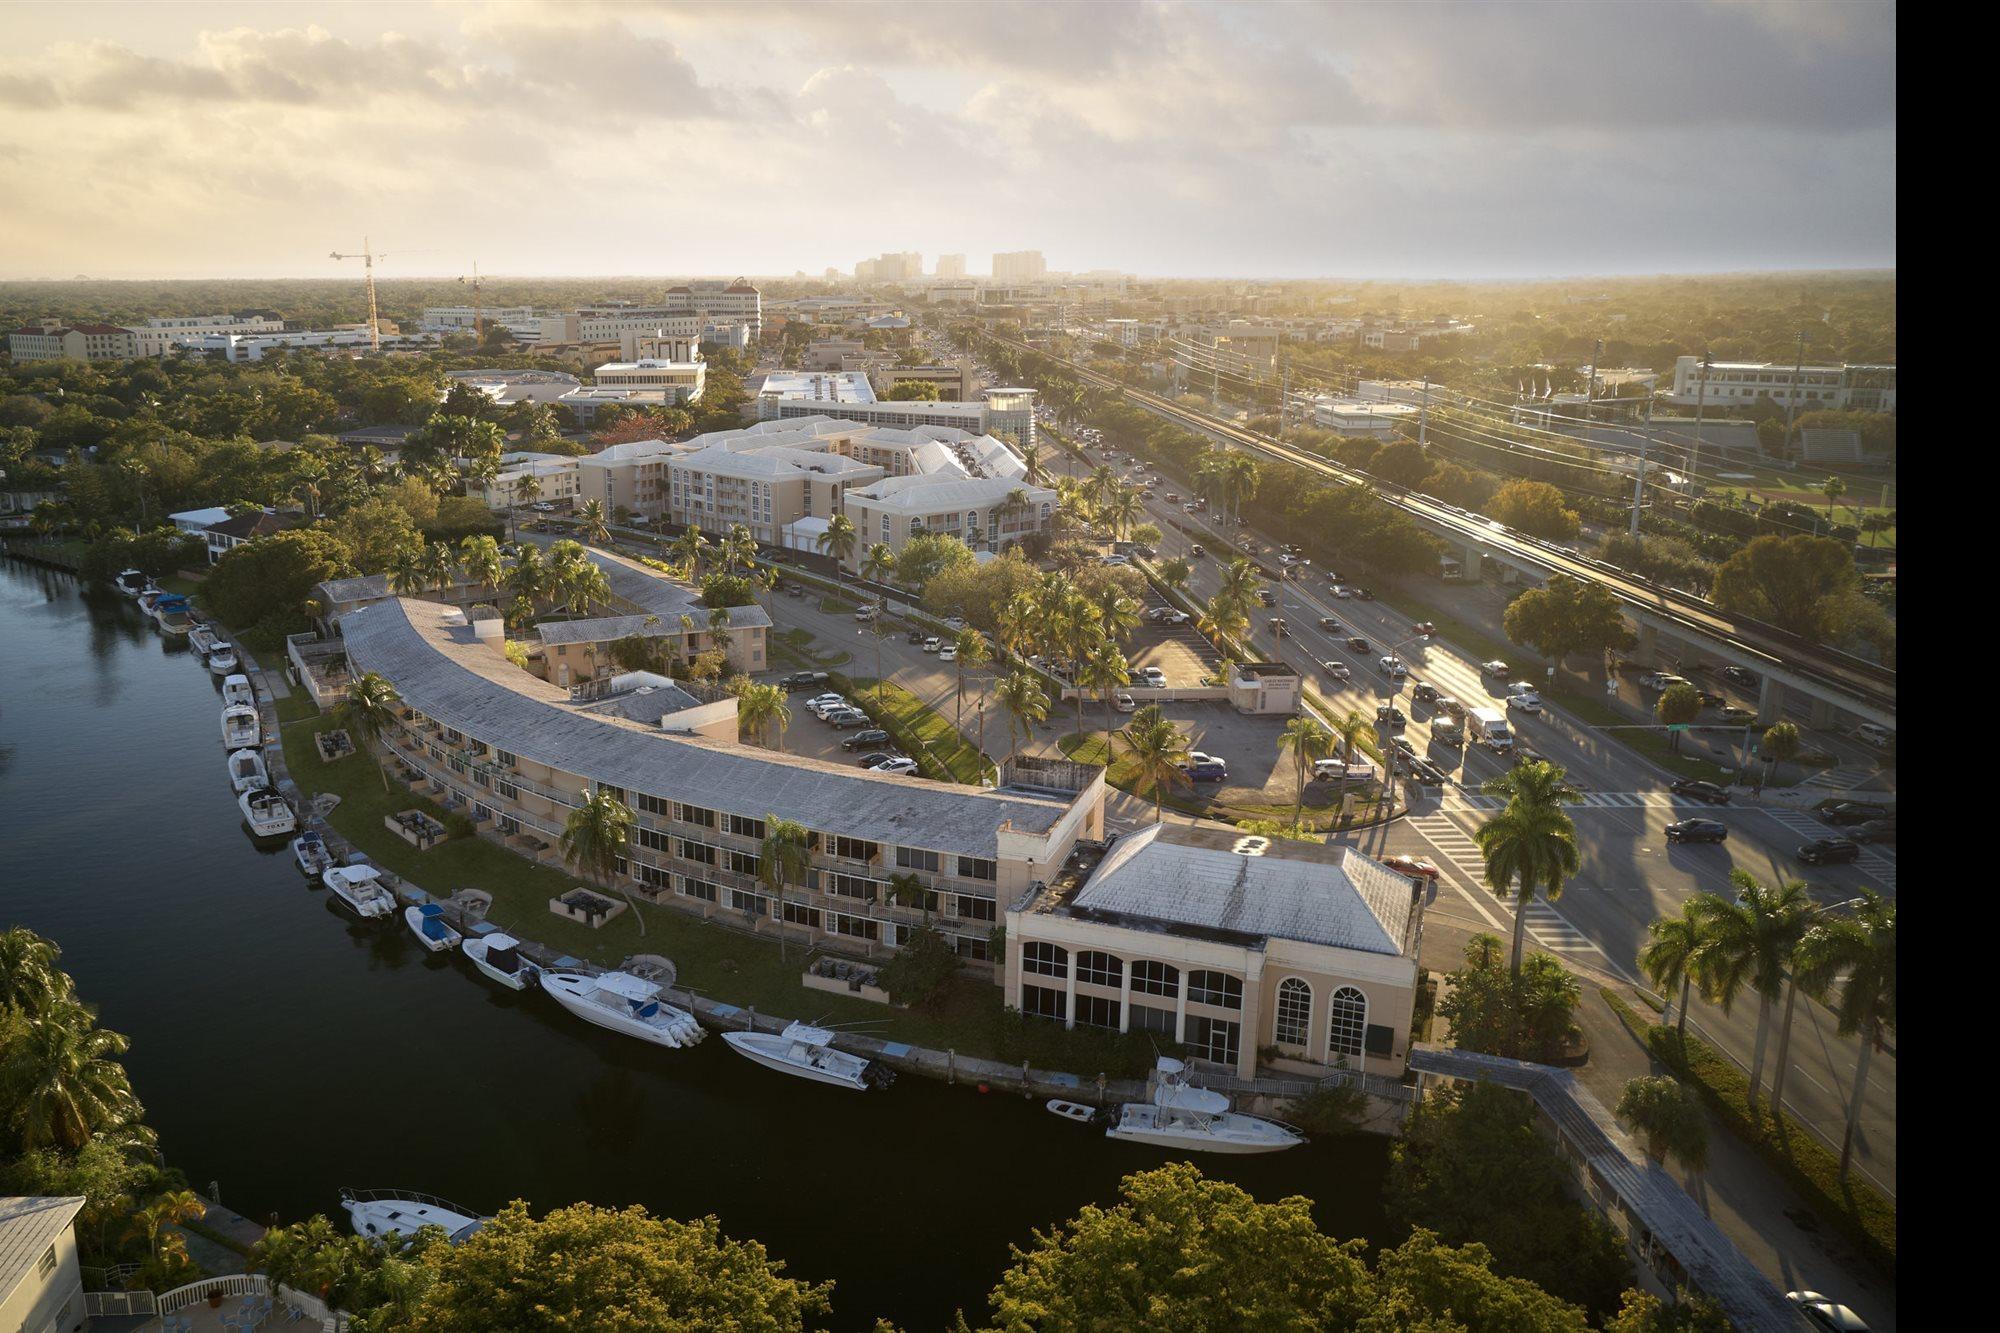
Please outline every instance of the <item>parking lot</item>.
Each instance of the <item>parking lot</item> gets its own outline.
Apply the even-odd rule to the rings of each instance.
[[[1165,674],[1169,687],[1196,687],[1211,673],[1219,655],[1190,620],[1178,625],[1162,624],[1143,618],[1126,648],[1127,659],[1134,668],[1159,667]],[[1147,612],[1169,605],[1163,595],[1149,584],[1145,596]]]

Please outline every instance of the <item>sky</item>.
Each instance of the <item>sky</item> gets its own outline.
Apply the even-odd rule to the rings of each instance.
[[[385,277],[481,272],[518,275],[816,275],[886,251],[964,253],[978,275],[994,251],[1039,249],[1053,270],[1113,269],[1154,277],[1471,279],[1894,266],[1896,8],[1890,3],[1695,0],[1673,3],[1153,3],[646,2],[169,3],[0,5],[0,277],[316,277],[340,272],[328,252],[375,244]]]

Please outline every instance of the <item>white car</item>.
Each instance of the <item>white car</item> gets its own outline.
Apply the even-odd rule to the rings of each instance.
[[[1381,657],[1379,664],[1380,668],[1393,679],[1402,679],[1407,677],[1409,673],[1407,666],[1399,657],[1392,655]]]
[[[1831,1333],[1868,1333],[1868,1325],[1852,1310],[1812,1290],[1787,1292],[1786,1299],[1816,1328]]]
[[[1157,688],[1165,688],[1167,684],[1167,679],[1163,669],[1155,666],[1150,666],[1141,669],[1140,676],[1146,686]]]
[[[1342,680],[1347,680],[1351,678],[1351,670],[1346,664],[1333,660],[1326,660],[1321,665],[1326,674],[1335,679]]]
[[[885,760],[872,766],[869,771],[885,773],[912,775],[919,771],[919,766],[914,759],[906,757],[897,757]]]
[[[1336,584],[1329,587],[1329,594],[1337,599],[1348,599],[1352,598],[1352,592],[1344,585]]]
[[[1864,742],[1877,747],[1886,747],[1894,742],[1894,733],[1876,723],[1867,722],[1858,726],[1854,732],[1855,737]]]
[[[1130,565],[1129,557],[1119,554],[1105,554],[1100,557],[1100,563],[1106,566],[1125,567]]]
[[[844,697],[837,693],[826,693],[807,700],[803,706],[809,710],[816,712],[827,707],[846,703]]]
[[[1115,711],[1122,713],[1131,713],[1137,710],[1137,704],[1132,695],[1122,690],[1115,693],[1113,697],[1113,707]]]
[[[963,630],[966,626],[966,621],[961,616],[952,616],[945,619],[946,626],[954,631],[958,631]]]
[[[877,608],[871,605],[863,607],[856,611],[854,619],[861,622],[866,622],[875,620],[879,614]]]
[[[955,644],[944,644],[939,651],[939,661],[947,663],[955,662],[958,657],[958,651]]]
[[[530,506],[534,512],[545,513],[555,512],[556,507],[553,503],[545,501],[539,501]]]
[[[938,652],[942,646],[942,639],[937,636],[929,636],[923,641],[922,648],[923,653],[931,653]]]
[[[1539,695],[1531,689],[1522,689],[1509,694],[1506,699],[1506,707],[1532,714],[1541,713],[1543,705]]]
[[[1345,779],[1350,782],[1374,782],[1377,778],[1378,772],[1373,762],[1357,760],[1344,764],[1338,758],[1324,758],[1315,761],[1313,768],[1314,779],[1340,781],[1345,768]]]

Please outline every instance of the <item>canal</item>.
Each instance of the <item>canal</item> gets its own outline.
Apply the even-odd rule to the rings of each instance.
[[[798,1277],[835,1280],[835,1325],[865,1329],[880,1315],[911,1328],[940,1326],[960,1307],[976,1322],[1012,1243],[1113,1195],[1120,1176],[1166,1157],[1060,1121],[1016,1096],[991,1096],[907,1076],[886,1092],[858,1094],[793,1081],[750,1065],[713,1038],[691,1051],[661,1051],[581,1024],[538,995],[501,992],[454,956],[429,956],[402,930],[354,925],[298,874],[286,851],[259,852],[244,831],[224,773],[217,681],[112,589],[91,589],[69,576],[0,558],[0,925],[24,924],[57,941],[83,996],[133,1042],[126,1063],[166,1155],[201,1189],[216,1181],[225,1204],[251,1217],[338,1214],[339,1187],[406,1186],[489,1211],[518,1196],[540,1210],[580,1199],[683,1217],[716,1213],[731,1236],[758,1239]],[[1256,1158],[1204,1157],[1199,1165],[1268,1199],[1301,1192],[1315,1199],[1320,1226],[1339,1237],[1386,1238],[1380,1203],[1387,1141],[1350,1138]]]

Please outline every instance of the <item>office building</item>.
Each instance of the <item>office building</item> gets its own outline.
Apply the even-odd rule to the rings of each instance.
[[[1764,400],[1798,411],[1843,410],[1895,414],[1895,365],[1796,365],[1784,363],[1712,362],[1704,375],[1701,358],[1685,355],[1676,359],[1672,388],[1665,400],[1677,407],[1693,407],[1699,401],[1712,408],[1749,408]]]
[[[283,333],[284,317],[269,311],[246,311],[237,313],[202,316],[153,318],[146,321],[145,325],[131,327],[136,355],[143,357],[160,357],[176,349],[180,340],[214,334],[257,335]]]
[[[1331,397],[1314,399],[1312,417],[1314,426],[1351,438],[1372,438],[1385,440],[1395,435],[1399,426],[1409,424],[1413,429],[1423,409],[1406,403],[1367,402]]]
[[[1043,278],[1048,270],[1041,251],[1023,251],[1021,252],[995,253],[992,258],[992,277],[995,282],[1001,284],[1033,283]]]
[[[937,259],[934,274],[938,279],[963,279],[966,275],[966,255],[962,254],[939,255]]]
[[[11,331],[8,336],[10,354],[16,363],[68,360],[91,362],[131,359],[137,355],[137,338],[131,330],[117,326],[94,322],[69,325],[52,318],[43,318]]]
[[[699,400],[705,383],[706,363],[697,355],[689,360],[668,360],[649,358],[632,361],[606,363],[596,368],[593,375],[597,387],[647,390],[662,394],[667,403],[681,404]]]

